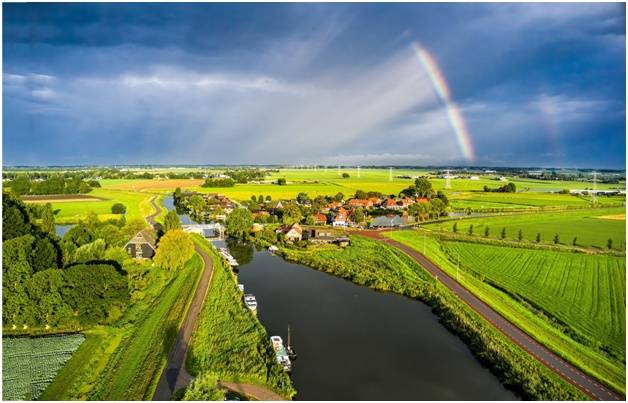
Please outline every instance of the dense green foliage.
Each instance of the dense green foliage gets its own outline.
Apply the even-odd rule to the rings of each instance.
[[[28,175],[17,175],[10,183],[11,190],[19,195],[42,195],[65,194],[71,194],[88,193],[93,189],[91,185],[78,176],[67,178],[61,175],[52,175],[45,179],[40,179],[32,181]]]
[[[187,358],[187,367],[191,374],[198,376],[204,382],[205,377],[259,384],[271,388],[281,395],[290,398],[295,392],[291,385],[290,379],[275,362],[275,354],[270,344],[269,336],[255,316],[242,303],[242,294],[237,287],[237,281],[233,273],[225,265],[210,245],[202,238],[195,236],[197,243],[213,257],[214,270],[211,285],[195,332],[192,337]],[[193,396],[202,400],[211,399],[213,388],[193,384],[187,398]]]
[[[547,400],[578,400],[586,398],[577,389],[568,384],[513,343],[468,307],[447,289],[434,281],[429,275],[408,256],[379,242],[352,236],[353,245],[345,249],[328,247],[303,250],[281,249],[281,253],[287,258],[379,290],[387,290],[421,300],[431,305],[443,324],[456,333],[467,343],[476,356],[496,374],[504,384],[515,390],[525,398]]]
[[[154,262],[159,266],[174,271],[181,269],[194,253],[194,245],[189,235],[180,229],[169,230],[164,236],[161,236],[156,253],[154,257]]]
[[[235,181],[233,179],[229,178],[207,178],[201,186],[204,187],[209,188],[213,188],[232,187],[235,185]]]
[[[42,392],[52,381],[57,373],[71,357],[73,353],[81,344],[85,338],[82,334],[73,335],[31,338],[27,337],[16,338],[4,337],[2,343],[2,372],[3,400],[33,400],[38,399]]]
[[[251,213],[248,209],[238,208],[233,211],[229,216],[227,221],[226,232],[228,235],[237,238],[246,238],[253,224],[253,219]]]
[[[205,401],[209,400],[214,401],[222,401],[226,400],[226,395],[225,391],[217,386],[218,378],[212,373],[208,372],[202,374],[194,380],[186,390],[182,400],[193,401]]]
[[[577,332],[577,339],[607,351],[612,351],[620,358],[625,355],[625,296],[626,266],[624,258],[604,255],[592,255],[521,249],[457,242],[445,242],[446,251],[451,256],[460,256],[461,265],[486,279],[490,283],[518,298],[524,299]]]
[[[164,232],[166,233],[172,230],[181,229],[181,225],[179,216],[175,210],[170,210],[166,215],[164,219],[164,223],[163,228]]]
[[[111,208],[111,213],[114,214],[125,214],[126,212],[126,207],[124,204],[120,203],[114,203]]]

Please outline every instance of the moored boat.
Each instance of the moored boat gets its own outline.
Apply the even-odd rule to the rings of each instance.
[[[257,312],[257,307],[258,305],[255,296],[252,294],[245,294],[244,298],[244,302],[247,308],[248,308],[256,314]]]
[[[271,336],[270,338],[274,351],[275,351],[277,363],[282,367],[284,371],[289,372],[291,371],[291,362],[286,349],[280,336]]]

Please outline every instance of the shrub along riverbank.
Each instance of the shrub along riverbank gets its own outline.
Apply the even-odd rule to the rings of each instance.
[[[504,385],[527,399],[546,400],[588,400],[587,396],[555,374],[513,343],[461,301],[445,287],[438,283],[407,255],[382,243],[356,236],[351,236],[352,246],[342,249],[330,246],[316,247],[305,249],[281,248],[279,252],[285,259],[304,264],[316,269],[350,280],[355,283],[381,291],[391,291],[427,303],[445,326],[460,337],[469,347],[476,357],[494,373]]]
[[[195,234],[194,241],[213,258],[213,276],[206,300],[198,321],[197,328],[192,337],[187,357],[186,366],[190,374],[197,377],[184,394],[184,400],[213,400],[224,395],[216,386],[216,380],[256,384],[266,387],[287,398],[292,398],[296,393],[287,374],[276,364],[275,357],[267,332],[253,313],[242,304],[243,293],[237,288],[236,277],[207,241]]]

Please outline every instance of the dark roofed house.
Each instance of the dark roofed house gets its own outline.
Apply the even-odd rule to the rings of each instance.
[[[151,258],[155,255],[156,245],[156,240],[154,232],[150,230],[146,229],[137,233],[123,248],[134,258]]]

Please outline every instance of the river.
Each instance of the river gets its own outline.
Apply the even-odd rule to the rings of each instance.
[[[255,295],[258,302],[258,316],[270,335],[281,335],[286,341],[288,324],[292,329],[292,341],[299,358],[293,364],[292,379],[300,400],[512,400],[517,398],[513,393],[505,389],[493,375],[478,362],[464,343],[444,328],[426,304],[390,293],[380,293],[299,264],[290,263],[263,250],[257,250],[250,244],[215,241],[216,246],[226,245],[240,263],[238,277],[247,292]]]

